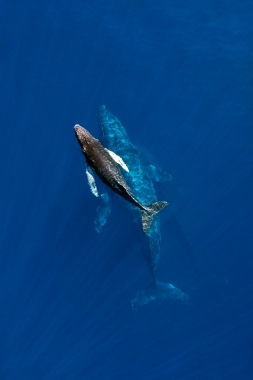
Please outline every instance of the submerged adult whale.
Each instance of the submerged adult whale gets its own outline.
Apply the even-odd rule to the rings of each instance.
[[[86,172],[92,193],[98,197],[98,193],[93,172],[97,174],[103,182],[115,192],[132,204],[141,210],[142,218],[142,229],[147,234],[152,222],[153,217],[166,206],[169,204],[165,201],[157,202],[148,205],[144,205],[140,202],[137,199],[133,194],[130,188],[120,170],[119,165],[128,172],[129,170],[123,160],[115,153],[107,149],[84,128],[77,124],[74,127],[76,137],[81,147],[83,153],[86,159],[87,167]]]
[[[157,199],[154,182],[163,182],[172,180],[171,175],[148,163],[144,160],[141,153],[131,141],[125,129],[117,117],[109,112],[104,105],[99,107],[99,139],[106,148],[111,150],[122,158],[130,171],[125,173],[125,177],[135,197],[143,204],[149,204],[157,201]],[[153,277],[160,257],[160,242],[161,240],[159,215],[156,215],[148,232],[147,236],[150,248],[143,253]],[[105,191],[100,198],[100,203],[97,211],[98,215],[95,221],[96,230],[100,232],[105,224],[111,211],[110,195]],[[139,222],[141,215],[140,210],[135,207],[131,204],[129,204],[135,220]]]
[[[149,203],[156,202],[157,200],[154,182],[163,182],[172,180],[171,175],[152,165],[143,160],[141,153],[130,140],[125,129],[117,117],[109,112],[104,105],[99,108],[99,138],[105,147],[112,150],[122,158],[129,169],[125,174],[127,182],[130,186],[134,196],[144,204]],[[189,297],[178,288],[169,283],[164,283],[158,280],[155,273],[160,257],[160,240],[161,240],[159,216],[156,215],[146,236],[149,242],[149,249],[142,252],[145,258],[153,278],[153,281],[143,290],[139,291],[131,302],[133,309],[146,305],[152,301],[159,299],[163,300],[168,299],[177,299],[186,302]],[[106,192],[101,195],[101,202],[97,210],[98,214],[95,223],[97,231],[100,232],[106,222],[111,210],[110,201],[110,196]],[[129,204],[135,217],[139,222],[139,210],[131,204]]]

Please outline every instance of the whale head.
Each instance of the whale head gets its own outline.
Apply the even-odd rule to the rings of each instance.
[[[118,119],[106,109],[104,105],[99,107],[98,120],[99,118],[99,139],[107,148],[112,150],[119,149],[123,148],[130,141],[124,128]]]
[[[94,137],[84,128],[82,127],[78,124],[77,123],[74,127],[76,137],[83,151],[84,152],[85,152],[90,144],[94,141]]]

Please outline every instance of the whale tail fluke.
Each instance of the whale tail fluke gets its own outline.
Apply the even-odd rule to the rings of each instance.
[[[136,295],[132,300],[131,303],[133,310],[136,310],[141,307],[146,305],[152,301],[159,299],[162,300],[170,299],[175,300],[179,300],[187,304],[188,302],[188,295],[186,294],[178,288],[169,283],[164,283],[158,280],[154,281],[156,282],[152,281],[144,290],[139,291]]]
[[[168,202],[164,201],[159,201],[161,202],[156,202],[150,205],[145,207],[145,210],[142,210],[142,225],[143,231],[147,234],[148,231],[151,225],[154,215],[158,213],[160,211],[166,206],[168,205]]]

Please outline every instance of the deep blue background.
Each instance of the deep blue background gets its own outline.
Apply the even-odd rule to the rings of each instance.
[[[151,379],[155,380],[190,379],[252,379],[253,365],[253,292],[252,269],[253,153],[252,111],[253,99],[253,6],[251,1],[211,0],[204,1],[128,0],[27,1],[14,0],[0,3],[1,172],[0,305],[0,379]],[[85,162],[74,135],[73,125],[79,123],[98,136],[97,110],[101,104],[118,117],[128,132],[131,139],[151,161],[173,175],[173,183],[157,184],[158,199],[170,201],[170,206],[161,213],[162,236],[161,259],[157,274],[160,280],[172,283],[190,295],[188,305],[170,300],[154,302],[137,311],[132,311],[130,301],[151,279],[142,254],[145,247],[142,236],[121,203],[115,198],[110,219],[102,232],[97,234],[93,225],[98,200],[90,193],[85,176]]]

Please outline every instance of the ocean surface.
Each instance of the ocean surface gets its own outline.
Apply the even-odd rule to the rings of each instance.
[[[7,380],[235,380],[253,379],[253,54],[253,5],[252,1],[210,0],[205,1],[127,0],[26,1],[14,0],[0,3],[0,95],[1,225],[0,242],[0,380]],[[150,247],[139,220],[119,197],[110,193],[111,211],[99,233],[94,222],[98,216],[99,199],[90,192],[85,172],[85,159],[76,140],[73,127],[77,122],[99,138],[98,110],[102,105],[120,121],[142,161],[170,175],[171,181],[153,182],[156,198],[170,203],[160,214],[159,257],[154,275],[161,282],[171,284],[187,296],[183,299],[168,297],[154,297],[134,308],[132,300],[153,282],[148,262]],[[98,191],[105,189],[100,180],[96,179]]]

